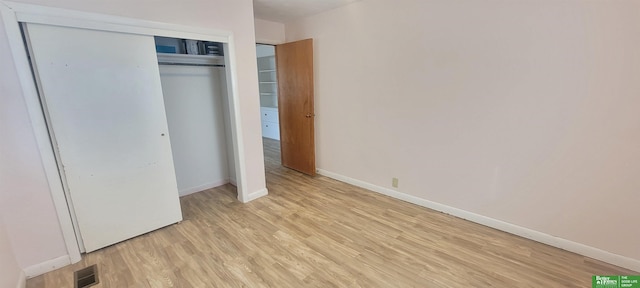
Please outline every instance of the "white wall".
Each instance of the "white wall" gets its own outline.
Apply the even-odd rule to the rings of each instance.
[[[12,65],[4,65],[12,59],[6,46],[6,35],[0,35],[0,57],[2,61],[0,82],[2,86],[0,102],[0,134],[0,145],[2,153],[2,167],[11,167],[10,171],[2,170],[3,184],[0,196],[0,202],[7,204],[14,213],[10,213],[5,220],[8,233],[14,245],[14,251],[21,267],[25,268],[67,254],[57,221],[43,169],[20,87],[16,78],[16,72]],[[232,31],[236,46],[238,73],[238,93],[240,100],[240,110],[242,115],[241,132],[243,138],[247,172],[245,189],[250,193],[263,191],[265,184],[260,121],[257,80],[252,1],[194,0],[158,4],[140,0],[101,0],[88,2],[81,0],[18,0],[21,2],[149,20]]]
[[[12,288],[17,286],[23,276],[22,271],[19,266],[15,258],[13,251],[13,249],[6,231],[6,229],[2,215],[0,215],[0,287]]]
[[[255,19],[255,29],[256,43],[267,44],[280,44],[285,42],[285,25],[281,23],[259,19]]]
[[[458,0],[408,1],[364,0],[345,7],[286,24],[287,41],[314,37],[316,88],[316,139],[318,168],[391,189],[391,177],[398,177],[401,192],[517,225],[635,259],[640,261],[640,232],[636,227],[640,218],[637,205],[640,201],[640,116],[640,47],[640,1],[555,0],[493,1]]]
[[[222,83],[220,74],[225,73],[225,68],[184,66],[160,65],[160,73],[165,106],[178,187],[181,196],[218,186],[229,182],[229,167],[235,167],[229,165],[226,139],[231,136],[225,135],[225,123],[230,123],[224,116],[223,97],[228,97],[222,93]]]

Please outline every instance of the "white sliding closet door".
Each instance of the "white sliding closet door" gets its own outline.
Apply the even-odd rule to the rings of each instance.
[[[153,37],[121,33],[35,24],[27,24],[27,32],[42,99],[57,146],[61,163],[86,251],[90,252],[182,220],[159,73]]]

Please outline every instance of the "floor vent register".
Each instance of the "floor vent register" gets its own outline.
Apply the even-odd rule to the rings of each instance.
[[[85,288],[93,286],[99,283],[98,272],[97,265],[94,265],[87,267],[74,272],[74,278],[75,288]]]

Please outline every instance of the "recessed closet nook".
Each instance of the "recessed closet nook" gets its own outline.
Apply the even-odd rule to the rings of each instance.
[[[223,48],[221,43],[161,37],[155,37],[156,51],[169,51],[170,53],[157,52],[162,89],[170,135],[171,145],[178,187],[181,196],[218,186],[230,182],[235,183],[234,176],[231,132],[225,74]],[[194,51],[188,51],[188,44],[196,44]],[[175,54],[172,49],[166,47],[175,47]]]

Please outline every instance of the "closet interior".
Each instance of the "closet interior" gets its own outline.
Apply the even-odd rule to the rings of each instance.
[[[181,196],[222,185],[229,182],[235,183],[229,107],[226,84],[224,53],[222,43],[162,37],[155,36],[155,41],[168,126],[178,188]]]
[[[180,221],[182,217],[179,197],[236,181],[234,149],[232,135],[229,91],[227,87],[227,70],[224,50],[229,46],[218,42],[152,36],[153,30],[148,30],[146,34],[35,23],[22,23],[21,27],[34,82],[57,166],[65,198],[81,252],[90,252]]]

